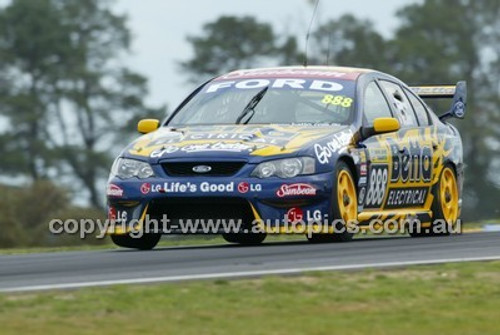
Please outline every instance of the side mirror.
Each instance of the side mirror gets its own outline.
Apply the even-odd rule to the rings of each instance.
[[[373,123],[373,127],[362,128],[362,135],[366,138],[374,135],[398,131],[400,129],[400,125],[399,121],[395,118],[376,118]]]
[[[378,118],[374,120],[373,126],[375,134],[379,134],[397,131],[400,129],[400,125],[399,121],[395,118]]]
[[[139,121],[137,126],[137,130],[139,133],[146,134],[151,132],[154,131],[159,128],[160,121],[156,119],[144,119]]]

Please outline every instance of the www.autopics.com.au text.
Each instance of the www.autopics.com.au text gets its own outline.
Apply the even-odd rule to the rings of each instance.
[[[339,234],[347,233],[352,234],[402,234],[407,232],[416,233],[427,232],[438,233],[462,233],[462,223],[460,219],[453,223],[442,220],[436,220],[431,223],[424,223],[414,218],[399,220],[390,219],[386,220],[374,219],[367,223],[361,223],[355,220],[347,222],[340,219],[331,221],[325,218],[322,222],[304,222],[299,220],[291,221],[285,216],[283,220],[255,220],[249,224],[241,220],[231,219],[182,219],[170,220],[166,214],[160,219],[152,218],[147,215],[143,220],[130,220],[126,222],[119,220],[82,219],[78,220],[74,219],[54,219],[49,222],[49,231],[55,235],[65,234],[76,235],[83,239],[93,234],[99,240],[110,234],[119,234],[128,233],[131,237],[140,238],[146,234],[210,234],[233,233],[276,233],[301,234],[309,236],[322,233]]]

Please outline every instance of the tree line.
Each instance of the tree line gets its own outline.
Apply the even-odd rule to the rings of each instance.
[[[101,207],[103,202],[102,188],[99,183],[108,173],[110,161],[116,152],[116,146],[131,128],[131,123],[141,116],[151,114],[161,114],[160,110],[146,106],[143,99],[147,94],[146,78],[122,65],[119,59],[130,50],[131,33],[125,16],[114,13],[111,9],[112,2],[108,0],[14,0],[0,10],[0,105],[1,119],[4,127],[0,133],[0,170],[3,175],[22,178],[33,181],[50,180],[76,191],[84,190],[92,206]]]

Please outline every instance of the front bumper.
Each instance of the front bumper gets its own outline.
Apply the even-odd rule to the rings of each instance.
[[[130,227],[135,220],[135,225],[142,225],[146,218],[152,216],[157,219],[162,215],[168,215],[177,226],[180,220],[205,220],[242,219],[246,225],[257,219],[265,231],[283,233],[289,232],[286,228],[292,222],[299,224],[309,224],[328,221],[331,217],[333,172],[285,179],[275,177],[266,179],[243,177],[187,177],[151,178],[142,180],[134,179],[123,180],[116,178],[110,180],[108,186],[108,217],[118,223],[117,227]],[[128,228],[115,228],[108,232],[117,234],[129,232]],[[169,233],[186,233],[186,231],[173,228]]]

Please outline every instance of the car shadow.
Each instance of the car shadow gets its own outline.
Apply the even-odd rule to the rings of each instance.
[[[254,245],[243,245],[230,243],[222,244],[195,245],[163,246],[157,247],[151,250],[147,250],[146,252],[156,252],[176,250],[205,250],[222,249],[245,248],[267,248],[287,246],[310,245],[346,245],[356,243],[365,243],[371,241],[381,241],[394,240],[409,239],[409,236],[400,235],[396,236],[366,237],[358,237],[348,242],[328,243],[312,243],[306,240],[280,241],[263,242],[262,244]],[[113,249],[114,252],[140,252],[140,250],[120,248],[121,249]]]

